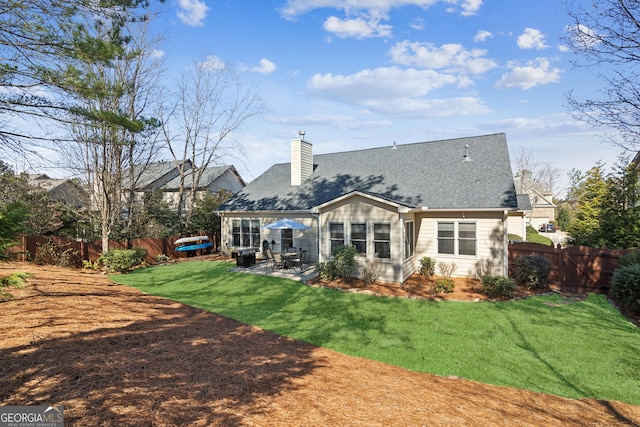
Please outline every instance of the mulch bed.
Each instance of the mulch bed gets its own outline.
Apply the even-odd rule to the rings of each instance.
[[[589,399],[575,400],[505,387],[492,386],[459,378],[447,378],[416,372],[365,359],[351,357],[290,339],[233,320],[112,283],[101,273],[26,264],[0,264],[0,277],[14,271],[30,271],[33,275],[24,289],[12,290],[15,300],[0,303],[0,403],[4,405],[64,405],[66,426],[385,426],[442,425],[595,426],[640,425],[640,406]]]

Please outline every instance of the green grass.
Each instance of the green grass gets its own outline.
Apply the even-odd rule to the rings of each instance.
[[[376,297],[311,287],[289,280],[227,271],[234,264],[226,262],[196,261],[136,270],[130,274],[111,276],[112,280],[135,287],[145,292],[161,296],[233,318],[280,334],[352,355],[377,360],[415,370],[444,376],[454,375],[486,383],[509,386],[574,398],[595,398],[640,404],[640,330],[618,313],[602,295],[591,295],[582,302],[565,301],[558,295],[541,296],[518,301],[469,303],[463,302],[440,302]]]

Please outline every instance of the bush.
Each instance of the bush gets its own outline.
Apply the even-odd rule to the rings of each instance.
[[[514,277],[517,283],[531,289],[542,289],[546,287],[548,283],[548,278],[551,266],[550,260],[538,255],[524,255],[516,258],[514,265],[515,272]]]
[[[499,276],[485,276],[481,278],[482,286],[482,291],[488,296],[492,298],[495,297],[512,297],[516,289],[516,284],[514,280],[510,278]]]
[[[316,265],[316,270],[320,278],[324,280],[334,280],[339,276],[336,269],[336,265],[334,261],[328,262],[321,262]]]
[[[336,268],[339,276],[343,277],[347,281],[356,275],[357,271],[356,252],[355,247],[346,245],[339,248],[335,254],[335,258]]]
[[[475,266],[475,278],[482,281],[482,278],[493,275],[493,272],[495,265],[493,261],[489,259],[482,261],[478,261]]]
[[[37,264],[44,265],[42,264],[54,265],[64,267],[68,267],[71,263],[71,258],[79,254],[79,252],[72,249],[70,243],[56,245],[50,238],[43,244],[38,243],[37,245],[38,249],[34,260]]]
[[[6,288],[23,288],[23,285],[29,275],[28,273],[20,272],[11,275],[7,277],[0,278],[0,301],[5,301],[13,299],[13,296],[10,292],[6,291]]]
[[[97,260],[104,266],[106,271],[111,272],[126,272],[139,265],[143,264],[147,254],[146,250],[142,248],[134,248],[126,250],[112,250],[102,254]]]
[[[640,264],[640,251],[635,251],[637,252],[632,252],[628,254],[621,256],[618,261],[618,268],[623,267],[629,266],[637,264]]]
[[[378,262],[368,259],[366,259],[360,263],[360,269],[362,278],[366,286],[370,285],[377,281],[381,273],[381,266]]]
[[[456,270],[457,269],[457,265],[456,264],[452,262],[452,263],[439,262],[438,264],[438,268],[440,271],[442,276],[447,277],[445,278],[450,278]]]
[[[611,281],[611,287],[608,295],[613,299],[623,308],[638,312],[640,312],[640,264],[634,264],[617,268],[614,272]]]
[[[155,262],[159,265],[163,265],[165,264],[169,261],[169,257],[165,254],[159,254],[154,257]]]
[[[435,294],[442,293],[449,293],[453,292],[455,285],[452,279],[448,277],[444,277],[446,278],[442,278],[435,280],[434,289]]]
[[[424,256],[426,257],[421,258],[420,261],[420,274],[428,278],[429,278],[435,274],[435,270],[436,262],[434,259]]]

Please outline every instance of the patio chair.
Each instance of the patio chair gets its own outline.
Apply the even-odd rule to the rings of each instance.
[[[272,270],[275,269],[282,269],[286,268],[286,264],[284,259],[281,253],[274,253],[273,256]]]
[[[272,252],[271,249],[266,249],[266,260],[264,264],[264,269],[271,268],[273,271],[274,267],[273,265],[274,261],[274,257]]]
[[[306,263],[306,256],[307,252],[306,250],[302,250],[299,257],[292,260],[292,263],[295,270],[299,272],[303,271]]]

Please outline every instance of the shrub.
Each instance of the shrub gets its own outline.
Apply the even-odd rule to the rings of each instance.
[[[345,281],[348,281],[357,274],[356,250],[354,246],[340,246],[336,252],[334,261],[337,275],[345,279]]]
[[[37,244],[38,249],[34,261],[38,264],[43,264],[54,265],[64,267],[68,267],[71,263],[71,258],[79,254],[79,252],[72,249],[70,243],[57,245],[49,238],[45,243]]]
[[[435,280],[434,289],[435,294],[442,293],[449,293],[453,292],[455,285],[452,279],[448,277],[444,277],[446,278],[442,278]]]
[[[457,269],[457,265],[456,264],[452,262],[452,263],[439,262],[438,267],[441,273],[441,275],[447,278],[450,278],[456,270]]]
[[[436,262],[434,259],[425,256],[420,259],[420,274],[428,278],[429,278],[435,274],[435,270]]]
[[[475,278],[482,281],[482,278],[493,275],[493,272],[495,265],[492,260],[488,259],[482,261],[478,261],[475,266]]]
[[[640,251],[636,251],[627,254],[620,257],[618,261],[618,269],[619,267],[623,267],[630,266],[636,264],[640,264]]]
[[[548,278],[551,266],[550,260],[538,255],[522,255],[517,258],[514,263],[515,274],[514,275],[515,281],[519,284],[531,289],[542,289],[546,287],[548,283]]]
[[[154,257],[155,262],[159,265],[163,265],[165,264],[169,261],[169,257],[165,254],[159,254]]]
[[[611,287],[608,295],[613,299],[623,308],[638,312],[640,312],[640,264],[634,264],[617,268],[614,272],[611,281]]]
[[[101,255],[98,260],[105,268],[106,271],[111,272],[126,272],[130,270],[134,267],[142,264],[146,257],[147,251],[142,248],[132,248],[134,249],[122,250],[112,250],[102,254]]]
[[[316,265],[316,270],[320,278],[324,280],[335,280],[338,276],[334,260],[329,262],[321,262]]]
[[[29,273],[19,272],[11,275],[7,277],[0,278],[0,301],[5,301],[13,299],[13,296],[10,292],[6,291],[6,288],[23,288],[23,284],[26,280],[29,275]]]
[[[360,262],[360,269],[362,278],[366,286],[370,285],[377,281],[381,273],[381,266],[379,263],[369,259],[365,259],[364,261]]]
[[[100,267],[100,264],[98,260],[97,260],[93,262],[89,259],[90,260],[84,260],[82,261],[83,265],[83,268],[87,269],[96,270]]]
[[[516,289],[516,283],[513,279],[505,277],[499,276],[485,276],[481,278],[482,286],[482,290],[487,296],[492,297],[511,297],[514,293]]]

